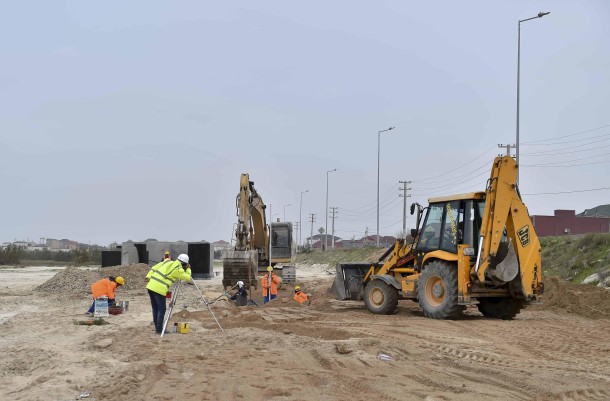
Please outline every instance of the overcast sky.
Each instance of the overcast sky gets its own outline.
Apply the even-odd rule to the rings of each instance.
[[[395,130],[381,134],[380,185],[380,234],[394,235],[402,229],[402,201],[399,181],[413,181],[410,201],[426,202],[430,196],[483,190],[499,143],[515,143],[517,22],[548,10],[548,16],[521,24],[521,191],[531,214],[553,214],[554,208],[582,210],[610,202],[610,1],[593,1],[337,1],[81,1],[69,1],[7,1],[0,4],[0,149],[0,177],[2,184],[0,242],[23,239],[66,238],[105,245],[126,240],[229,240],[236,219],[235,202],[241,173],[246,171],[276,218],[298,221],[301,192],[307,190],[302,203],[303,237],[310,235],[309,213],[316,213],[314,232],[325,225],[326,179],[329,175],[329,205],[339,208],[335,234],[346,239],[376,233],[377,155],[378,131],[395,125]],[[540,194],[598,189],[607,189],[563,194]]]

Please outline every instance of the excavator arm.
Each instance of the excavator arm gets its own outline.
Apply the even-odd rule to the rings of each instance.
[[[534,298],[542,292],[542,271],[541,266],[540,243],[535,231],[527,209],[522,200],[517,188],[517,178],[518,166],[512,157],[506,156],[495,158],[490,178],[487,185],[485,206],[481,226],[479,244],[479,252],[471,275],[475,276],[481,284],[488,279],[497,284],[510,283],[511,294],[517,298],[529,300]],[[507,252],[500,252],[503,246]]]
[[[266,206],[254,187],[254,183],[249,180],[249,174],[243,173],[240,179],[240,191],[237,197],[236,202],[238,221],[236,232],[236,245],[235,250],[259,250],[259,258],[267,259],[268,251],[268,233],[265,212]]]

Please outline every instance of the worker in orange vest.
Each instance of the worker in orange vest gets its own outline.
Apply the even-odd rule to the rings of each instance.
[[[294,286],[295,294],[293,298],[296,301],[300,303],[303,303],[308,300],[308,295],[305,293],[301,291],[301,287],[299,286]]]
[[[267,269],[268,273],[263,276],[261,280],[263,297],[264,297],[264,305],[271,300],[275,299],[277,295],[277,285],[281,284],[281,280],[273,271],[273,267],[268,265]]]
[[[124,285],[126,280],[121,276],[114,277],[110,276],[94,283],[91,287],[93,299],[93,302],[86,314],[92,314],[94,311],[96,298],[103,296],[108,297],[108,305],[113,305],[115,302],[115,292],[118,287]]]

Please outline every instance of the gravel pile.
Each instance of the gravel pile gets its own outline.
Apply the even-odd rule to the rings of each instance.
[[[35,289],[36,291],[83,294],[81,293],[89,294],[91,291],[91,285],[95,282],[105,277],[112,276],[123,276],[125,280],[124,290],[140,289],[145,288],[146,284],[145,277],[150,268],[145,264],[132,264],[130,265],[100,268],[92,270],[87,270],[74,267],[69,267],[59,272],[53,277]]]

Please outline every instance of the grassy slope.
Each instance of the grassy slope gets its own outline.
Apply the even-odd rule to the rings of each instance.
[[[341,249],[329,250],[325,252],[317,251],[301,253],[297,255],[297,263],[312,264],[329,264],[330,266],[334,266],[339,262],[358,262],[363,261],[370,262],[381,256],[386,249],[385,248],[367,247],[366,248],[348,249]]]
[[[542,250],[542,260],[543,270],[545,274],[556,276],[578,283],[590,275],[599,271],[610,269],[610,234],[588,234],[580,236],[547,237],[541,238]],[[317,251],[297,254],[297,263],[316,264],[328,264],[332,266],[339,262],[374,261],[381,255],[385,249],[369,247],[360,249],[338,249],[325,252]]]
[[[548,274],[558,276],[573,282],[579,283],[588,276],[594,273],[605,270],[610,269],[610,234],[585,234],[587,235],[572,236],[550,237],[541,238],[543,271]]]

